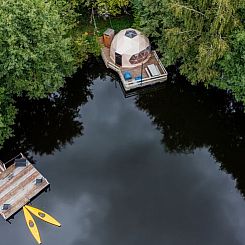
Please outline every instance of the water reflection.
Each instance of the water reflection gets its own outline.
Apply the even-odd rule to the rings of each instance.
[[[94,62],[87,64],[80,75],[78,88],[63,97],[66,102],[59,102],[74,109],[72,119],[82,123],[81,133],[72,133],[64,144],[48,142],[53,150],[47,150],[33,141],[30,127],[27,123],[22,129],[28,132],[24,146],[37,161],[37,167],[51,183],[51,192],[42,195],[32,204],[55,216],[63,224],[59,231],[40,222],[38,223],[43,241],[47,245],[63,244],[68,245],[112,245],[116,244],[139,245],[160,245],[158,244],[187,245],[243,245],[245,238],[244,232],[245,224],[243,216],[245,212],[245,203],[235,186],[235,181],[220,168],[211,154],[211,147],[218,146],[221,151],[226,148],[221,145],[231,145],[223,139],[237,137],[225,135],[219,141],[216,136],[221,137],[222,133],[243,136],[243,125],[236,125],[239,121],[240,113],[227,110],[229,99],[213,94],[214,105],[211,95],[201,95],[201,89],[182,85],[177,78],[171,83],[167,83],[164,89],[156,93],[145,94],[138,97],[125,99],[120,89],[114,86],[114,75],[100,63]],[[26,229],[22,215],[18,214],[11,227],[0,221],[1,232],[8,238],[3,245],[32,244],[33,240]],[[83,99],[76,90],[80,90],[82,85],[87,86]],[[220,125],[227,129],[229,124],[233,126],[233,133],[226,132]],[[242,154],[242,148],[236,146],[238,154]],[[21,141],[20,135],[15,138],[19,145]],[[76,124],[70,123],[67,127],[76,127]],[[73,132],[71,128],[61,129]],[[228,153],[222,152],[225,159]],[[13,145],[6,145],[10,150]],[[25,125],[20,120],[19,125]],[[152,125],[152,120],[158,129]],[[39,134],[36,138],[45,136]],[[53,135],[56,139],[61,136]],[[16,236],[12,236],[14,230]],[[93,100],[88,99],[92,96]]]
[[[184,77],[178,75],[178,71],[173,66],[170,70],[170,82],[166,84],[162,90],[147,94],[139,95],[136,99],[136,103],[138,107],[146,112],[163,135],[162,142],[167,150],[172,153],[189,153],[198,148],[207,147],[218,163],[221,163],[221,168],[234,176],[237,181],[237,186],[241,191],[245,195],[245,119],[244,109],[239,103],[235,103],[231,95],[215,89],[207,90],[201,86],[192,86],[188,84]]]
[[[79,70],[72,78],[68,78],[64,87],[59,90],[57,94],[52,94],[49,98],[36,100],[31,100],[23,98],[17,100],[16,106],[18,110],[14,128],[14,137],[13,137],[6,141],[0,153],[3,161],[11,158],[21,152],[26,153],[30,151],[36,154],[52,154],[56,150],[60,150],[67,144],[73,144],[73,139],[83,134],[83,124],[79,113],[80,107],[87,103],[89,99],[94,98],[90,87],[94,78],[93,76],[89,76],[83,71]]]

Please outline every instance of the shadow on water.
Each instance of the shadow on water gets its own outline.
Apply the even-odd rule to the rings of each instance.
[[[210,152],[221,165],[222,169],[232,174],[237,181],[237,186],[245,196],[245,167],[244,163],[245,155],[245,119],[244,108],[239,104],[234,102],[232,96],[217,89],[211,89],[207,90],[201,86],[192,86],[172,67],[169,71],[169,80],[162,89],[148,93],[140,94],[135,98],[135,102],[139,109],[145,111],[163,135],[162,143],[170,153],[189,153],[200,147],[208,147]],[[74,139],[83,134],[83,126],[82,119],[79,113],[81,107],[94,97],[90,88],[94,80],[98,78],[103,81],[116,83],[120,80],[117,75],[106,68],[101,60],[90,59],[73,77],[68,79],[63,88],[56,94],[47,99],[36,100],[18,99],[17,104],[18,112],[14,129],[14,137],[6,141],[2,150],[0,151],[1,159],[6,160],[17,154],[21,151],[26,154],[31,151],[36,154],[53,154],[55,150],[60,150],[67,144],[72,144]]]
[[[141,94],[136,97],[136,103],[139,108],[146,112],[163,135],[162,142],[165,146],[167,151],[174,153],[189,153],[200,147],[207,147],[209,151],[220,164],[222,169],[232,174],[237,181],[237,187],[245,197],[245,115],[243,106],[239,103],[235,103],[231,95],[216,89],[211,89],[207,90],[201,86],[192,86],[172,67],[170,70],[170,82],[166,83],[164,89],[147,94]]]
[[[88,63],[83,70],[79,69],[75,75],[71,78],[67,78],[64,87],[60,89],[57,93],[53,94],[48,98],[36,100],[30,100],[26,98],[21,98],[17,100],[16,105],[18,112],[13,130],[14,130],[14,136],[5,142],[3,148],[0,152],[2,160],[6,160],[21,152],[26,153],[24,154],[28,155],[29,150],[36,154],[52,154],[55,150],[60,150],[67,144],[72,144],[74,139],[75,138],[83,134],[83,125],[80,114],[79,116],[80,107],[88,102],[88,100],[93,98],[92,92],[90,89],[91,84],[98,74],[85,72],[90,71],[89,66],[92,64]]]
[[[93,94],[90,88],[95,79],[106,80],[109,75],[111,83],[112,82],[120,81],[116,73],[111,73],[110,70],[106,69],[102,60],[91,58],[83,65],[83,69],[79,69],[71,78],[67,78],[64,86],[57,93],[53,94],[48,98],[36,100],[31,100],[27,98],[20,98],[16,101],[16,105],[18,112],[13,129],[13,137],[5,141],[2,149],[0,150],[1,160],[5,161],[22,152],[28,156],[28,152],[32,152],[39,155],[46,154],[53,154],[55,150],[60,150],[67,144],[72,144],[74,138],[81,136],[83,133],[83,124],[79,112],[81,107],[89,101],[89,99],[93,99]]]

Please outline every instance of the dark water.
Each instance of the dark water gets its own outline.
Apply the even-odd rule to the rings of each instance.
[[[117,82],[117,76],[104,68],[103,64],[93,61],[69,80],[64,88],[52,98],[38,101],[28,101],[22,100],[17,103],[19,110],[14,137],[8,140],[0,153],[2,159],[7,159],[20,152],[27,154],[51,183],[51,192],[42,194],[32,204],[52,214],[62,222],[62,228],[58,229],[38,221],[43,243],[49,245],[116,245],[150,245],[234,245],[245,244],[245,204],[244,200],[245,186],[245,118],[242,107],[232,102],[231,96],[215,90],[206,90],[200,87],[192,87],[186,84],[185,80],[170,69],[170,80],[159,90],[125,99]],[[1,220],[0,224],[1,236],[1,245],[22,245],[35,244],[25,224],[23,213],[18,213],[11,225]]]

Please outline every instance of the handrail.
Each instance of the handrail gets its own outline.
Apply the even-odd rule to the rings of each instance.
[[[166,70],[158,56],[155,50],[153,51],[152,51],[161,68],[163,72],[167,75],[168,74]]]
[[[0,173],[2,170],[2,172],[6,170],[6,168],[3,162],[0,160]]]
[[[107,68],[111,68],[113,70],[117,72],[120,78],[125,90],[128,90],[156,83],[157,82],[163,81],[167,80],[167,76],[168,74],[166,70],[158,56],[155,50],[151,51],[153,52],[151,53],[157,62],[161,71],[162,72],[158,75],[154,76],[146,77],[139,81],[131,80],[132,81],[125,80],[124,75],[123,77],[123,72],[121,67],[110,61],[110,58],[106,55],[105,50],[101,49],[102,58]]]
[[[20,153],[14,157],[3,164],[5,165],[14,160],[18,157],[21,156],[22,158],[23,154],[21,153]]]
[[[150,79],[146,79],[141,81],[135,82],[130,82],[126,83],[128,84],[124,83],[124,86],[128,88],[144,86],[144,85],[149,84],[150,86],[149,80],[152,84],[152,82],[156,82],[166,78],[168,77],[165,75],[160,75],[162,76],[154,77],[153,79],[153,77]]]
[[[113,62],[108,61],[107,63],[109,67],[110,66],[113,70],[113,68],[117,71],[119,71],[117,72],[121,71],[119,67],[112,63]]]

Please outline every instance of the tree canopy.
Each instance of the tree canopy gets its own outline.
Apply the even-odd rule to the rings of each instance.
[[[15,97],[24,94],[31,98],[38,98],[43,97],[55,91],[63,85],[64,81],[64,77],[71,75],[75,70],[76,62],[74,41],[71,36],[72,29],[74,26],[74,21],[70,14],[64,15],[63,9],[64,5],[56,5],[55,1],[33,0],[21,0],[17,1],[13,0],[0,0],[0,74],[0,102],[1,106],[0,113],[0,125],[1,129],[0,138],[0,145],[4,139],[10,135],[9,125],[13,123],[15,111],[13,104]]]
[[[245,48],[243,39],[244,33],[244,0],[212,0],[208,1],[198,0],[158,0],[154,1],[148,0],[134,0],[134,4],[136,19],[136,24],[144,30],[144,32],[153,38],[163,56],[164,63],[168,65],[181,61],[180,71],[193,83],[203,82],[206,86],[212,85],[231,90],[237,98],[245,103],[244,68],[244,56]]]
[[[147,114],[151,118],[152,122],[161,133],[162,137],[161,141],[164,147],[164,150],[173,153],[190,153],[203,147],[208,150],[215,159],[221,169],[225,169],[229,173],[237,180],[236,185],[245,198],[245,175],[244,156],[245,142],[244,138],[245,132],[245,114],[241,105],[235,102],[231,95],[223,90],[212,88],[208,92],[202,84],[195,86],[191,86],[184,76],[180,76],[175,66],[169,66],[169,79],[171,82],[165,84],[164,88],[147,93],[143,93],[138,95],[135,100],[137,106]]]
[[[55,91],[63,84],[64,77],[71,75],[74,70],[74,59],[71,52],[72,46],[71,38],[67,34],[70,27],[60,18],[59,10],[56,5],[50,2],[45,2],[41,0],[27,0],[13,1],[15,0],[6,1],[2,0],[0,14],[1,18],[0,27],[0,34],[1,38],[0,43],[0,72],[1,86],[15,94],[19,94],[25,91],[31,97],[38,98]]]
[[[121,13],[123,8],[127,7],[129,5],[130,1],[131,0],[72,0],[73,5],[76,6],[83,6],[91,9],[92,8],[97,11],[99,15],[110,15],[114,16]]]
[[[231,43],[229,52],[226,53],[223,59],[218,62],[218,67],[221,71],[222,76],[215,80],[214,81],[214,85],[223,89],[227,90],[232,91],[235,97],[238,101],[242,101],[245,105],[245,30],[239,31],[232,34],[230,43]]]

